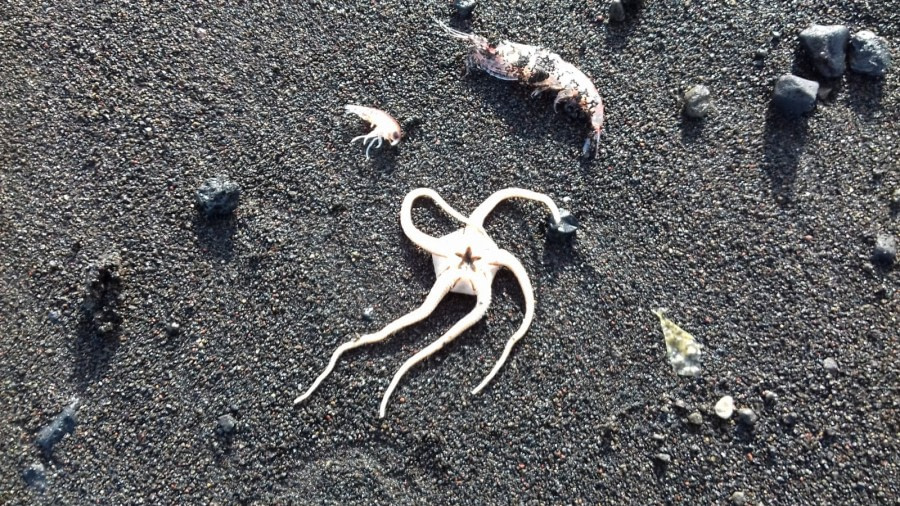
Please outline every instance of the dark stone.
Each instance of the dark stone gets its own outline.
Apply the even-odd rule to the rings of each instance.
[[[459,16],[463,18],[466,18],[470,16],[477,5],[477,0],[454,0],[454,6],[456,9]]]
[[[233,212],[238,206],[240,197],[240,187],[234,182],[228,179],[227,176],[220,175],[209,179],[203,182],[196,192],[196,202],[197,208],[209,218],[213,218],[227,215]]]
[[[888,267],[892,266],[896,260],[897,254],[897,241],[895,237],[889,234],[882,233],[877,235],[875,248],[872,257],[873,262]]]
[[[824,77],[833,78],[841,77],[846,69],[846,50],[850,36],[848,28],[841,25],[813,25],[799,33],[801,44],[811,58],[818,72]]]
[[[849,57],[850,69],[854,72],[875,77],[884,77],[891,67],[891,58],[887,41],[867,29],[853,34],[850,42]]]
[[[564,242],[570,240],[574,237],[579,225],[577,219],[564,209],[560,209],[560,213],[561,219],[558,223],[554,222],[551,216],[548,225],[548,237],[555,242]]]
[[[170,336],[175,336],[179,334],[181,329],[180,325],[176,322],[170,322],[166,324],[166,333]]]
[[[626,15],[625,11],[624,6],[621,0],[611,0],[609,7],[609,16],[611,20],[617,22],[621,22],[625,20]]]
[[[758,419],[758,415],[750,408],[741,408],[737,410],[737,418],[739,423],[746,426],[750,427],[754,426]]]
[[[230,414],[226,414],[219,417],[217,421],[218,427],[218,431],[223,435],[229,435],[233,434],[237,426],[237,422],[235,418]]]
[[[775,105],[781,113],[790,116],[798,116],[811,111],[814,109],[819,85],[816,81],[807,80],[790,74],[786,74],[778,78],[775,87],[773,99]]]
[[[74,433],[77,422],[76,414],[80,406],[80,399],[74,399],[69,405],[64,408],[62,412],[53,419],[50,424],[40,430],[35,443],[48,455],[52,452],[54,445],[60,441],[68,434]]]

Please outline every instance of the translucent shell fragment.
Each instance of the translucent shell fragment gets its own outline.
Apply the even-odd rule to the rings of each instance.
[[[676,373],[682,376],[696,376],[700,371],[701,345],[695,341],[694,337],[664,316],[663,308],[652,311],[660,320],[668,358]]]

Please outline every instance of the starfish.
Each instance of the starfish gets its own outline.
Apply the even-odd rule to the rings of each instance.
[[[334,369],[340,356],[351,349],[381,341],[398,331],[429,316],[447,293],[452,292],[476,296],[476,306],[438,339],[409,358],[397,371],[385,392],[380,405],[379,417],[384,418],[389,398],[401,379],[413,366],[432,355],[480,320],[486,312],[490,303],[492,281],[500,268],[508,268],[518,280],[525,299],[525,315],[520,327],[508,340],[502,353],[489,373],[471,393],[477,394],[484,389],[505,363],[517,341],[525,335],[533,319],[535,302],[532,286],[526,270],[519,260],[511,253],[498,247],[483,228],[484,220],[502,200],[520,198],[541,202],[550,209],[555,224],[561,222],[561,213],[551,198],[543,194],[519,188],[506,188],[491,195],[467,218],[449,205],[431,188],[417,188],[408,193],[402,203],[400,215],[401,227],[410,240],[432,255],[436,281],[421,307],[393,321],[376,333],[363,335],[339,346],[333,353],[327,366],[306,391],[293,402],[297,404],[308,398]],[[412,223],[412,204],[420,197],[430,198],[448,214],[464,224],[463,228],[439,238],[424,233]]]

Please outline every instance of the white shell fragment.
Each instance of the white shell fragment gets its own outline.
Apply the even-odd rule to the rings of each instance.
[[[735,407],[733,397],[726,395],[719,400],[714,407],[714,410],[717,416],[724,420],[728,419],[732,416]]]
[[[693,336],[665,317],[662,308],[652,311],[660,320],[668,358],[676,373],[682,376],[694,376],[700,373],[700,365],[701,345],[695,341]]]

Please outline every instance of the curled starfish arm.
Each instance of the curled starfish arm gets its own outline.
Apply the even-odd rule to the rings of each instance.
[[[496,252],[497,258],[492,263],[509,269],[519,281],[525,301],[525,315],[519,328],[508,340],[501,355],[489,373],[471,393],[478,394],[493,378],[505,363],[517,341],[525,335],[533,319],[535,303],[532,286],[526,270],[519,260],[507,251],[501,250]]]
[[[560,211],[552,199],[548,196],[544,194],[520,188],[509,188],[495,192],[491,195],[481,204],[474,211],[469,218],[469,224],[481,227],[486,218],[501,201],[513,198],[521,198],[540,202],[546,205],[551,212],[555,223],[559,223],[562,220]]]
[[[459,274],[454,270],[450,270],[439,276],[423,304],[418,308],[395,320],[376,333],[364,335],[355,340],[349,341],[339,346],[333,353],[326,367],[304,394],[295,399],[294,404],[302,402],[314,393],[323,380],[328,377],[335,367],[342,354],[352,349],[369,344],[384,340],[394,333],[406,327],[422,320],[432,313],[442,299],[451,289],[458,280]]]
[[[452,217],[467,225],[470,220],[457,211],[433,190],[426,188],[419,188],[409,192],[402,203],[400,215],[402,229],[409,239],[423,249],[434,255],[446,256],[446,248],[440,240],[423,232],[416,227],[412,220],[412,206],[415,200],[421,197],[426,197],[431,199],[443,210]]]
[[[406,372],[415,365],[438,351],[480,320],[486,312],[490,304],[491,296],[491,279],[483,276],[477,276],[470,279],[474,286],[477,294],[476,306],[465,316],[438,339],[409,358],[397,371],[385,392],[380,406],[379,417],[384,418],[388,401],[391,395]]]

